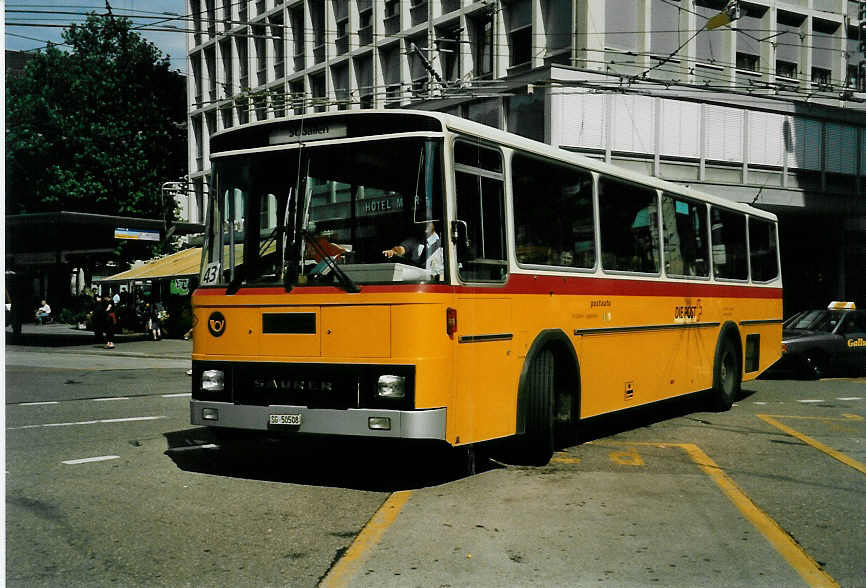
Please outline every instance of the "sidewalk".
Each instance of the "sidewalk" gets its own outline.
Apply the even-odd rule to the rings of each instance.
[[[121,356],[174,359],[189,359],[192,351],[192,341],[179,339],[163,339],[159,341],[152,341],[146,333],[120,334],[115,336],[116,349],[106,350],[96,339],[92,331],[79,330],[68,324],[49,324],[40,326],[35,324],[23,324],[21,336],[17,337],[12,334],[11,326],[5,328],[5,341],[7,350],[13,348],[19,351],[50,349],[54,352],[67,353],[91,353],[103,355],[108,354]]]

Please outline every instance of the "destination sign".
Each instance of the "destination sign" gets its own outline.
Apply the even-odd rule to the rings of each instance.
[[[347,136],[347,128],[345,124],[331,122],[305,121],[303,125],[299,124],[288,128],[281,128],[273,130],[269,137],[269,144],[273,145],[290,144],[304,141],[343,138]]]

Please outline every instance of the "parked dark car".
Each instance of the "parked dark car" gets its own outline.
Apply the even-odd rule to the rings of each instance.
[[[784,368],[793,368],[804,376],[817,379],[829,374],[850,372],[861,374],[866,370],[866,310],[857,310],[852,303],[833,302],[827,309],[802,311],[783,322],[783,354],[777,365]]]

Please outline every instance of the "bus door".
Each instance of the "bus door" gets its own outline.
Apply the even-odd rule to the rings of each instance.
[[[456,207],[453,231],[457,236],[456,250],[457,274],[464,287],[459,290],[456,301],[458,324],[456,351],[456,388],[455,408],[459,443],[478,441],[513,434],[516,420],[516,390],[512,359],[516,358],[510,299],[500,290],[507,278],[506,225],[501,155],[498,151],[458,141],[455,145],[455,165]]]

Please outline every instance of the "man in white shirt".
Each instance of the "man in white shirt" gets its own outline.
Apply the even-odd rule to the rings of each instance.
[[[39,325],[42,325],[44,320],[50,317],[51,309],[46,300],[41,300],[41,306],[37,310],[35,315]]]
[[[434,275],[441,275],[444,270],[444,260],[440,237],[436,232],[434,222],[427,222],[425,226],[425,238],[421,240],[411,237],[390,249],[383,251],[384,256],[389,259],[396,255],[404,258],[410,262],[429,271]]]

